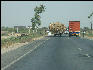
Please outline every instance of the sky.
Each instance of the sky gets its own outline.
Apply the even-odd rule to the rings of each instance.
[[[59,22],[63,24],[65,24],[66,28],[69,24],[69,21],[80,21],[80,26],[81,28],[86,27],[90,27],[90,21],[92,21],[93,23],[93,15],[89,20],[88,17],[93,11],[93,1],[1,1],[1,26],[13,27],[14,26],[31,26],[32,22],[31,24],[31,18],[34,17],[34,9],[36,6],[40,6],[42,4],[46,6],[45,12],[44,12],[40,14],[41,18],[41,21],[42,23],[40,27],[48,27],[51,22]]]

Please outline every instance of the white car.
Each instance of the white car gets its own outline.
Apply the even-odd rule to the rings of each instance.
[[[49,31],[45,31],[48,33],[49,33]]]
[[[65,31],[64,34],[69,34],[69,31]]]
[[[51,32],[50,33],[49,31],[48,36],[51,36]]]

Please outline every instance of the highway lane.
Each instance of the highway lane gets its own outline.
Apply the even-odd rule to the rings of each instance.
[[[13,62],[14,64],[14,60],[15,61],[25,54],[31,50],[32,50],[36,47],[43,42],[44,42],[50,38],[42,38],[44,39],[36,40],[28,44],[18,48],[14,50],[10,50],[12,51],[6,53],[2,55],[1,56],[1,68],[4,68],[5,66],[5,68],[10,64]]]
[[[71,38],[64,36],[62,37],[46,37],[46,39],[41,42],[40,43],[39,45],[35,44],[33,44],[38,46],[32,51],[28,53],[23,57],[19,60],[9,66],[6,67],[5,70],[93,70],[93,41],[91,40],[83,39],[75,37],[69,37]],[[29,48],[29,52],[30,50],[32,48]],[[46,40],[47,39],[49,40]],[[3,62],[2,63],[3,65]]]

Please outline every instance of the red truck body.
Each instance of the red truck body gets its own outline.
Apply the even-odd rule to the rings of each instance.
[[[69,36],[74,36],[72,35],[76,36],[80,35],[80,21],[69,21]]]

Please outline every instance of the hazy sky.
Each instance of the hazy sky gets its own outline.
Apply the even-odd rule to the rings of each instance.
[[[30,19],[34,16],[34,9],[35,7],[41,5],[39,4],[43,4],[47,7],[46,8],[45,12],[41,14],[41,20],[42,24],[41,27],[43,26],[48,27],[50,22],[56,22],[58,21],[66,25],[67,27],[69,23],[69,21],[80,21],[81,27],[87,26],[90,27],[88,16],[91,12],[92,14],[93,8],[93,1],[2,1],[1,4],[1,25],[4,26],[12,27],[18,25],[28,26],[31,25]],[[93,16],[91,19],[93,20]]]

